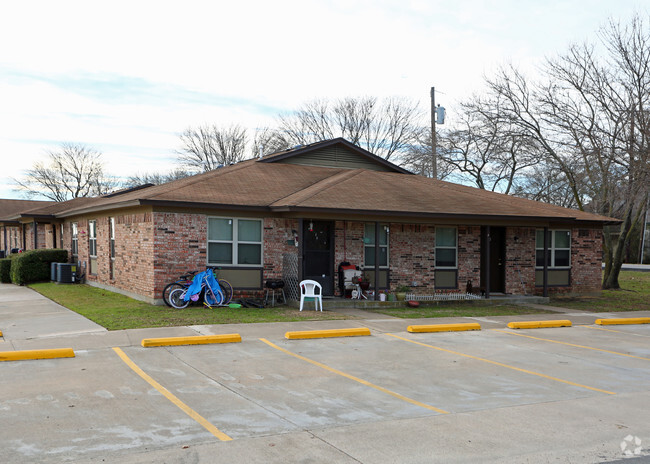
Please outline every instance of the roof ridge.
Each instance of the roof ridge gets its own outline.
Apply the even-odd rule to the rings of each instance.
[[[277,200],[270,205],[271,208],[291,197],[297,197],[296,200],[305,201],[326,190],[332,187],[333,183],[351,178],[361,174],[365,170],[359,169],[352,170],[346,169],[342,169],[334,174],[326,177],[313,184],[308,187],[297,192],[294,192],[284,197]]]

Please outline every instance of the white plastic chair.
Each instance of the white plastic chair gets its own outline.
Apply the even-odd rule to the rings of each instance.
[[[304,280],[299,283],[301,293],[300,306],[300,311],[304,310],[303,309],[303,305],[305,298],[314,298],[315,304],[315,310],[318,311],[319,309],[319,303],[320,305],[320,310],[322,313],[322,286],[318,282],[311,280]]]

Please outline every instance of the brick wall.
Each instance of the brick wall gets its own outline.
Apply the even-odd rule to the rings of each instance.
[[[571,235],[571,262],[572,266],[571,281],[571,291],[575,293],[591,293],[600,291],[602,282],[602,245],[603,237],[602,230],[594,229],[573,229]]]
[[[506,293],[513,294],[535,294],[535,228],[513,227],[506,228]]]
[[[468,282],[472,282],[472,288],[479,288],[480,284],[481,248],[481,226],[460,226],[457,228],[458,252],[458,290],[466,291]]]
[[[430,293],[434,291],[435,253],[435,227],[428,225],[402,224],[392,223],[390,227],[389,240],[389,258],[391,282],[390,287],[393,292],[397,286],[407,285],[416,293]]]
[[[264,242],[263,246],[264,274],[263,279],[282,279],[283,275],[283,258],[285,254],[298,254],[298,247],[287,243],[296,239],[292,231],[298,231],[299,227],[298,220],[293,219],[271,218],[264,218],[263,223],[263,232]]]
[[[207,262],[207,216],[202,214],[149,212],[144,213],[116,215],[116,254],[114,279],[110,277],[109,217],[96,217],[97,231],[98,272],[95,276],[87,275],[89,281],[108,285],[152,299],[159,298],[163,286],[189,270],[201,270]],[[390,289],[406,284],[418,293],[432,293],[435,289],[435,227],[431,225],[401,224],[393,223],[389,225]],[[541,288],[535,286],[535,229],[526,227],[506,227],[506,293],[522,294],[541,293]],[[572,287],[550,287],[551,292],[592,292],[600,290],[602,231],[594,229],[573,229],[572,234]],[[298,253],[298,248],[290,243],[299,227],[297,219],[263,218],[263,225],[263,280],[283,277],[283,256],[288,253]],[[475,289],[480,285],[481,228],[477,226],[458,226],[458,288],[463,290],[470,279]],[[335,221],[335,241],[334,270],[342,260],[361,266],[364,261],[364,222]],[[77,220],[79,233],[78,243],[80,263],[88,263],[88,217]],[[64,248],[70,250],[71,236],[70,222],[65,223],[63,239]],[[247,292],[247,296],[260,296],[264,290]],[[338,276],[335,271],[335,287],[338,291]]]
[[[205,270],[207,259],[207,216],[202,214],[153,212],[154,220],[153,231],[156,254],[151,267],[155,269],[154,278],[155,288],[151,298],[159,298],[164,286],[186,272],[193,270]]]

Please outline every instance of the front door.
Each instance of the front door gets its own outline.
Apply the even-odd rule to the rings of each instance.
[[[304,279],[314,280],[320,283],[323,288],[323,295],[334,295],[334,223],[327,221],[311,221],[305,220],[303,223],[303,273]]]
[[[482,227],[481,234],[481,285],[482,289],[486,289],[486,284],[489,279],[489,291],[493,293],[505,293],[505,273],[506,231],[505,227]]]

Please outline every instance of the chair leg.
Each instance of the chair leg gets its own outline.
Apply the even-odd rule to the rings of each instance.
[[[304,298],[301,295],[300,306],[300,311],[304,310],[303,309]]]

